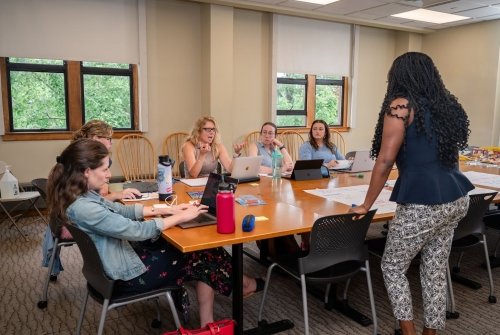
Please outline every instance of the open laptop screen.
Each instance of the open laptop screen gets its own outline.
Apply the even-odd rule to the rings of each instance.
[[[208,206],[208,212],[215,216],[216,214],[216,197],[218,190],[219,185],[222,181],[222,175],[214,173],[210,173],[203,194],[201,201],[201,204]],[[234,183],[236,188],[238,180],[224,175],[224,181],[230,183]]]

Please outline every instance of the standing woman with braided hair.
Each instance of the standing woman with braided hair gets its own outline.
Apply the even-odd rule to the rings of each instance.
[[[423,53],[407,52],[395,60],[388,74],[388,86],[376,126],[371,153],[376,160],[367,194],[362,205],[352,208],[352,212],[366,214],[383,188],[395,161],[400,172],[390,199],[397,203],[395,215],[390,225],[381,266],[385,284],[393,310],[394,315],[399,321],[403,334],[416,334],[413,318],[412,300],[406,273],[411,262],[419,252],[421,253],[420,272],[424,313],[424,328],[421,334],[430,335],[445,327],[447,286],[446,279],[447,264],[455,227],[467,211],[469,203],[468,192],[475,187],[458,169],[458,152],[466,147],[469,133],[469,121],[466,113],[456,98],[446,89],[439,73],[431,58]]]

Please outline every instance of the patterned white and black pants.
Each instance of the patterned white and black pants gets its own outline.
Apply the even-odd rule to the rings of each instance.
[[[465,217],[469,204],[469,197],[465,196],[453,202],[437,205],[398,204],[393,221],[390,224],[384,253],[381,264],[385,284],[393,310],[394,315],[397,320],[413,320],[413,311],[411,294],[406,274],[411,262],[419,252],[421,252],[420,273],[420,278],[422,289],[424,312],[424,326],[433,329],[443,329],[445,325],[446,311],[447,287],[446,276],[447,264],[455,227],[461,218]]]

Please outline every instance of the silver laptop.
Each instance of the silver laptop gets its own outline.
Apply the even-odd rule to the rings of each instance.
[[[355,152],[354,158],[352,163],[350,167],[344,168],[336,168],[334,167],[329,170],[331,170],[339,172],[343,172],[352,173],[372,171],[374,166],[375,162],[370,156],[370,150],[360,150]]]
[[[191,220],[177,225],[182,228],[190,228],[202,226],[216,224],[216,197],[218,190],[219,185],[222,181],[222,175],[214,173],[210,173],[200,203],[204,205],[208,206],[208,213],[203,213]],[[230,177],[224,176],[224,181],[231,183],[237,184],[238,180]]]
[[[260,179],[259,176],[260,167],[264,156],[253,156],[251,157],[238,157],[233,159],[231,173],[230,177],[237,179],[239,183],[253,181],[257,181]]]

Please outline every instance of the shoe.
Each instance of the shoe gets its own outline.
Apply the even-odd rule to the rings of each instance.
[[[265,281],[261,278],[254,278],[256,282],[256,287],[255,291],[249,293],[243,296],[245,298],[247,298],[255,294],[255,293],[263,291],[263,290],[265,286]]]

